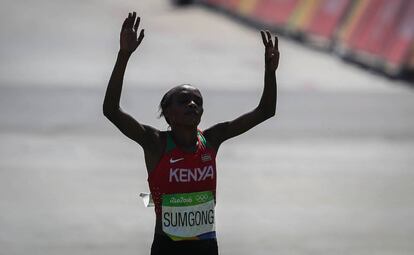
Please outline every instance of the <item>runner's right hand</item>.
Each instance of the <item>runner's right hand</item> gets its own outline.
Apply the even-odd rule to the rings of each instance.
[[[120,35],[120,50],[123,52],[128,53],[130,54],[134,52],[140,44],[144,37],[144,29],[141,29],[140,33],[138,38],[137,39],[137,34],[140,21],[140,17],[137,17],[136,22],[135,20],[136,16],[136,12],[132,12],[134,13],[130,13],[123,23]]]

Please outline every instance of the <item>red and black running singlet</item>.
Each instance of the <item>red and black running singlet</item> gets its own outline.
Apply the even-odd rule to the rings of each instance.
[[[156,220],[162,224],[162,231],[174,241],[185,240],[195,240],[212,239],[216,238],[215,231],[215,217],[214,212],[215,204],[216,182],[216,166],[215,162],[216,152],[208,143],[200,130],[197,134],[198,141],[196,151],[192,153],[185,152],[175,145],[170,132],[167,133],[167,139],[166,150],[160,161],[154,170],[150,172],[148,179],[150,189],[155,206]]]

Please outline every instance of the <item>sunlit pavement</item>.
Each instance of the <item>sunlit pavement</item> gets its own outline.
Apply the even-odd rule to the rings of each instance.
[[[142,150],[138,145],[126,138],[105,119],[101,112],[103,96],[116,54],[117,38],[123,13],[131,9],[141,10],[146,36],[139,53],[134,55],[128,68],[122,100],[123,108],[139,120],[162,129],[167,127],[162,119],[157,119],[157,105],[166,89],[178,83],[193,83],[200,88],[205,98],[205,114],[201,127],[205,128],[217,122],[233,118],[257,106],[263,83],[262,46],[258,33],[202,8],[174,9],[163,1],[125,1],[121,4],[104,3],[96,1],[47,4],[43,9],[33,4],[31,11],[37,15],[47,11],[51,16],[40,16],[36,22],[45,26],[33,26],[33,47],[18,54],[18,36],[9,29],[2,35],[2,43],[11,42],[8,53],[2,48],[0,95],[0,254],[148,254],[153,232],[154,216],[152,209],[144,208],[137,193],[148,190]],[[326,54],[312,51],[288,40],[281,39],[282,62],[278,72],[279,90],[278,111],[276,117],[240,137],[229,141],[220,148],[218,159],[218,200],[216,217],[220,251],[226,254],[413,254],[414,223],[411,219],[414,212],[414,107],[413,92],[407,84],[385,79],[344,63]],[[23,15],[25,20],[12,23],[17,32],[31,16]],[[60,25],[48,23],[48,18],[62,16]],[[11,9],[17,11],[20,4],[10,2]],[[65,31],[62,40],[58,27]]]

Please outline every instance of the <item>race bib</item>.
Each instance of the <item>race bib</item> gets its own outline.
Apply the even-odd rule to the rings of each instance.
[[[213,195],[211,191],[206,191],[204,192],[172,194],[166,194],[162,196],[162,224],[163,230],[173,241],[188,240],[196,240],[211,239],[215,238],[215,225],[214,210],[215,204]]]

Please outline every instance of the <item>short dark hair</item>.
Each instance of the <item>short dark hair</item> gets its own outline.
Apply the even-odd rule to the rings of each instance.
[[[177,87],[174,87],[165,93],[161,100],[159,105],[159,109],[160,113],[158,117],[160,117],[158,118],[164,117],[167,123],[170,124],[169,120],[166,118],[165,113],[166,109],[171,105],[172,101],[172,96],[174,93],[174,89],[175,91]]]

